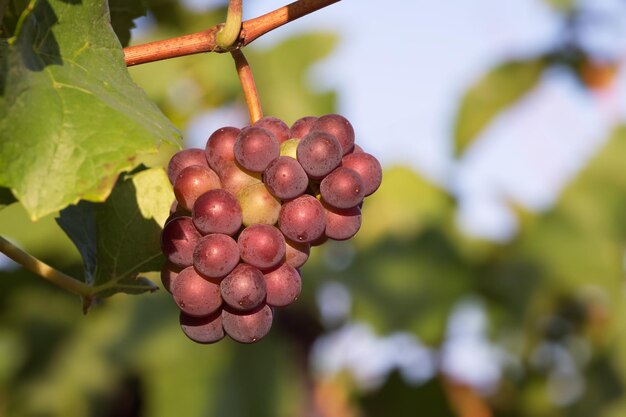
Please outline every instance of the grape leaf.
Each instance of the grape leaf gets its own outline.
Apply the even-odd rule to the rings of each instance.
[[[81,202],[77,205],[62,210],[57,221],[77,247],[82,256],[85,269],[85,281],[94,287],[94,298],[104,298],[119,292],[134,294],[155,290],[157,285],[144,278],[138,278],[139,273],[159,270],[163,261],[160,248],[160,232],[174,197],[165,172],[160,168],[152,168],[133,175],[128,175],[118,183],[109,197],[104,203]],[[88,299],[85,304],[87,309],[93,300]]]
[[[109,23],[109,14],[104,0],[81,3],[58,0],[42,0],[37,3],[18,28],[16,37],[0,44],[0,167],[0,186],[9,187],[34,220],[80,200],[103,201],[108,196],[119,174],[135,167],[142,155],[156,152],[163,143],[178,145],[179,133],[171,123],[131,80],[126,69],[120,45]]]
[[[131,35],[130,33],[131,29],[135,28],[134,19],[146,14],[146,7],[142,0],[108,0],[112,26],[120,42],[123,46],[127,46],[130,40]]]
[[[497,114],[518,100],[537,84],[548,62],[543,56],[532,59],[506,62],[489,71],[482,79],[467,91],[461,102],[456,119],[454,135],[455,150],[458,156],[465,150]]]

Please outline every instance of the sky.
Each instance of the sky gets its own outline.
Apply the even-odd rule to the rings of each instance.
[[[562,23],[559,16],[541,0],[460,0],[388,2],[344,0],[282,27],[255,41],[256,47],[268,47],[295,33],[324,30],[340,33],[340,44],[333,54],[311,70],[310,83],[322,90],[333,88],[338,92],[338,111],[354,124],[358,143],[381,160],[384,166],[409,165],[432,181],[460,196],[458,224],[467,234],[495,240],[507,240],[515,234],[516,220],[508,205],[510,201],[533,210],[545,210],[554,202],[563,188],[606,139],[615,123],[626,115],[626,73],[619,74],[616,92],[595,96],[580,88],[572,76],[564,71],[548,71],[534,91],[493,120],[461,160],[452,159],[452,131],[458,104],[465,91],[492,67],[509,58],[532,56],[550,48],[558,37]],[[612,27],[595,27],[584,32],[583,41],[591,49],[609,54],[626,50],[626,3],[619,0],[589,0],[580,2],[595,10],[625,16]],[[224,109],[209,118],[201,118],[186,131],[188,139],[204,140],[207,124],[223,125],[226,120],[239,121],[242,116],[232,109]],[[244,20],[283,6],[284,1],[266,0],[262,2],[244,2]],[[201,9],[223,3],[213,0],[185,0],[189,5]]]

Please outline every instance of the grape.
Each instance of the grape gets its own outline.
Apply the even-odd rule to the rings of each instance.
[[[174,299],[180,310],[189,315],[197,317],[206,316],[214,312],[221,306],[222,302],[219,284],[210,281],[204,278],[192,267],[187,267],[181,271],[171,287],[171,292]]]
[[[250,127],[241,130],[234,144],[234,153],[236,161],[244,168],[253,172],[263,172],[269,163],[280,155],[280,145],[273,133],[266,129],[258,127]]]
[[[286,247],[285,262],[295,268],[299,268],[305,264],[308,259],[310,252],[310,243],[300,243],[285,239]]]
[[[178,275],[181,270],[182,269],[171,263],[166,261],[162,266],[160,275],[163,286],[167,291],[171,293],[171,285]]]
[[[363,201],[364,195],[364,187],[363,182],[359,174],[350,168],[342,167],[338,167],[321,181],[320,186],[320,193],[324,201],[329,205],[336,208],[343,209],[354,207]]]
[[[284,262],[277,268],[264,274],[267,295],[266,300],[267,304],[276,307],[283,307],[288,305],[295,301],[301,292],[301,277],[299,272],[293,267]]]
[[[264,304],[253,311],[244,313],[230,310],[226,308],[222,311],[223,327],[225,332],[234,340],[243,343],[252,343],[256,342],[267,335],[271,327],[273,318],[272,309],[266,304]]]
[[[352,153],[364,153],[363,149],[359,145],[355,143],[354,146]]]
[[[272,161],[268,166],[264,173],[264,182],[268,190],[276,197],[285,200],[292,199],[304,193],[308,186],[309,181],[306,173],[297,160],[287,156],[280,156]]]
[[[307,174],[312,179],[319,180],[328,174],[341,163],[342,154],[341,145],[334,136],[324,132],[311,132],[300,140],[296,151],[298,160]]]
[[[291,128],[291,138],[302,138],[308,134],[313,124],[317,121],[317,117],[311,116],[305,116],[295,121]]]
[[[349,168],[357,172],[362,178],[364,186],[364,195],[369,196],[378,189],[382,181],[382,168],[378,160],[370,154],[363,152],[358,153],[354,153],[344,156],[341,165],[344,167]]]
[[[206,159],[205,154],[201,149],[191,148],[182,150],[173,155],[168,164],[167,174],[171,184],[173,185],[179,173],[185,168],[192,165],[199,165],[208,168],[209,166]]]
[[[228,192],[221,189],[214,189],[203,194],[198,198],[194,204],[192,212],[192,218],[195,226],[202,234],[217,233],[221,233],[229,235],[234,235],[240,228],[242,224],[242,211],[236,198]]]
[[[280,229],[285,236],[295,242],[310,242],[318,238],[323,234],[325,227],[325,211],[321,203],[315,197],[308,195],[303,195],[284,204],[281,209],[279,216],[279,221]]]
[[[234,309],[240,311],[249,311],[257,307],[264,301],[266,294],[266,288],[263,274],[257,268],[241,262],[234,270],[221,281],[220,286],[222,297],[225,303]]]
[[[168,261],[177,266],[183,268],[193,265],[193,254],[194,248],[201,237],[201,234],[196,229],[193,224],[191,217],[184,216],[173,219],[167,223],[161,233],[161,248],[164,255]]]
[[[260,269],[269,269],[279,264],[285,256],[286,248],[285,240],[281,232],[276,227],[266,224],[253,224],[242,231],[238,239],[239,252],[243,261]]]
[[[230,163],[234,162],[234,146],[235,140],[240,131],[240,129],[233,127],[224,127],[217,130],[208,138],[205,149],[205,153],[208,164],[215,172],[219,173]]]
[[[261,174],[246,170],[235,163],[227,164],[220,173],[220,178],[223,189],[231,194],[236,196],[238,193],[249,185],[261,183]]]
[[[197,165],[193,165],[183,169],[176,178],[174,185],[174,193],[179,204],[179,206],[186,210],[191,211],[195,200],[202,194],[212,189],[220,188],[221,184],[219,178],[215,172],[209,168]]]
[[[199,273],[209,278],[222,278],[232,271],[239,262],[240,257],[237,242],[231,237],[224,234],[210,234],[201,238],[193,252],[193,265]]]
[[[282,143],[290,138],[290,130],[288,126],[281,120],[275,117],[267,116],[260,119],[252,125],[255,127],[265,128],[273,133],[279,143]]]
[[[316,239],[310,242],[310,246],[313,247],[321,246],[322,245],[327,242],[329,238],[328,237],[325,233],[322,233],[322,235]]]
[[[353,127],[345,117],[335,114],[328,114],[330,115],[325,115],[318,118],[311,128],[311,131],[320,131],[328,133],[336,137],[341,145],[342,151],[342,155],[345,155],[351,152],[354,146],[355,136]]]
[[[296,138],[292,138],[280,144],[280,156],[287,156],[297,160],[297,147],[301,139]]]
[[[358,207],[354,207],[346,209],[338,209],[326,206],[326,221],[325,236],[334,240],[347,240],[354,236],[358,231],[361,225],[361,212]]]
[[[215,343],[225,337],[225,333],[222,326],[222,311],[218,309],[217,311],[207,316],[201,317],[195,317],[188,315],[181,311],[180,313],[179,320],[181,328],[184,334],[192,340],[198,343],[205,344]]]
[[[237,198],[242,210],[243,225],[248,226],[256,223],[273,224],[277,222],[279,213],[281,208],[280,202],[269,192],[263,183],[259,183],[250,185],[237,194]]]

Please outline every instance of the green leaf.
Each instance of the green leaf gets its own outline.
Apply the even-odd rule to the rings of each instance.
[[[123,46],[127,46],[130,40],[130,33],[131,29],[135,28],[134,19],[135,19],[146,14],[146,7],[141,0],[108,0],[112,26],[120,42]]]
[[[103,0],[81,3],[58,0],[37,1],[35,8],[23,21],[16,38],[0,45],[0,167],[0,186],[9,187],[34,219],[61,209],[80,200],[103,201],[108,196],[119,174],[135,167],[143,154],[157,152],[162,143],[177,144],[180,134],[161,112],[131,80],[126,69],[120,44],[111,28],[106,4]]]
[[[544,57],[533,58],[533,59],[505,62],[490,71],[472,87],[467,91],[461,102],[456,119],[454,137],[456,154],[460,155],[476,138],[490,122],[500,112],[517,101],[537,84],[546,66],[547,62]]]
[[[160,239],[161,225],[164,223],[174,196],[165,173],[162,168],[153,168],[125,178],[119,182],[108,199],[103,203],[81,202],[62,211],[57,221],[77,247],[82,256],[85,269],[85,281],[94,287],[94,297],[99,298],[107,297],[118,292],[133,294],[156,290],[156,285],[144,278],[138,278],[139,273],[160,270],[163,260],[160,247]]]

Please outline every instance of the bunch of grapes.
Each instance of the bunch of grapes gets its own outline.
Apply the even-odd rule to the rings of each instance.
[[[382,179],[382,169],[377,159],[354,144],[354,129],[343,116],[331,114],[320,117],[303,117],[290,127],[276,117],[265,117],[246,128],[225,127],[217,130],[209,138],[204,149],[186,149],[175,154],[169,162],[168,173],[176,198],[161,235],[161,246],[166,259],[161,274],[164,287],[170,292],[180,310],[181,329],[191,339],[200,343],[215,343],[227,335],[240,343],[257,342],[269,332],[273,317],[273,308],[287,306],[297,299],[301,290],[300,269],[308,258],[311,246],[320,245],[328,239],[345,240],[355,235],[361,224],[362,200],[378,188]]]

